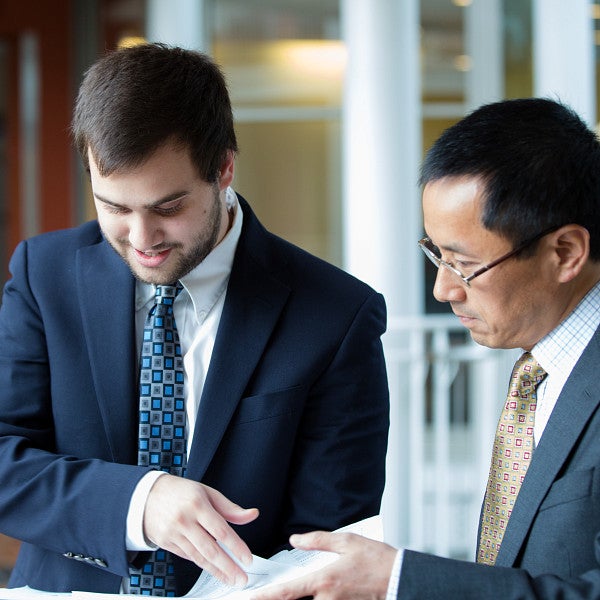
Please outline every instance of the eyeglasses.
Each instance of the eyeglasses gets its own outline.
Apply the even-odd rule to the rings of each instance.
[[[439,248],[435,246],[429,237],[425,237],[420,240],[418,244],[425,254],[438,269],[441,265],[456,275],[469,287],[472,280],[496,266],[514,256],[532,244],[546,235],[560,227],[556,226],[547,229],[527,240],[508,253],[478,269],[467,277],[451,264],[442,260]]]

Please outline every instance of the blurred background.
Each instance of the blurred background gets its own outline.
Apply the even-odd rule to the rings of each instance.
[[[390,324],[384,339],[392,403],[388,479],[382,511],[388,542],[459,558],[474,556],[477,521],[497,415],[514,354],[477,348],[445,308],[430,296],[434,272],[419,253],[416,242],[422,235],[417,171],[424,152],[444,129],[481,104],[503,98],[547,96],[568,102],[595,128],[598,111],[598,3],[586,0],[259,0],[0,0],[0,284],[9,277],[8,260],[18,241],[47,230],[73,226],[95,217],[86,176],[70,144],[69,125],[73,101],[84,70],[107,50],[148,40],[205,50],[221,64],[229,83],[240,146],[234,188],[248,199],[260,218],[272,231],[352,273],[385,294]],[[5,584],[17,550],[18,542],[0,536],[0,585]]]

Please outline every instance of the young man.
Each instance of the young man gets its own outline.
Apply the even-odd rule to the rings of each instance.
[[[83,590],[183,596],[204,568],[231,584],[242,585],[247,577],[223,547],[244,563],[254,553],[267,556],[285,544],[290,534],[317,528],[335,528],[378,512],[383,485],[388,421],[388,391],[380,337],[386,327],[383,298],[361,282],[265,231],[244,199],[231,189],[237,146],[227,88],[218,67],[204,54],[152,44],[110,53],[89,69],[81,86],[73,120],[74,139],[89,171],[98,220],[74,229],[42,235],[20,244],[11,261],[12,279],[6,284],[0,316],[0,531],[24,541],[9,584],[55,591]]]
[[[447,302],[476,342],[494,348],[520,348],[525,351],[513,378],[494,444],[490,478],[483,505],[476,565],[392,547],[356,536],[318,532],[292,538],[294,546],[339,552],[341,557],[327,569],[255,597],[261,600],[287,599],[313,595],[316,599],[404,598],[447,599],[599,598],[600,590],[600,393],[597,381],[600,349],[600,145],[594,133],[568,108],[543,98],[500,102],[482,107],[446,131],[427,154],[422,170],[424,227],[427,235],[419,244],[438,269],[433,295],[440,301]]]

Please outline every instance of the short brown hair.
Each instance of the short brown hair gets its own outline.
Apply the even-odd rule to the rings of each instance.
[[[99,60],[85,73],[76,102],[72,124],[72,131],[76,146],[88,168],[88,148],[92,154],[101,174],[106,176],[120,169],[138,166],[163,144],[173,142],[189,149],[191,158],[203,180],[214,183],[228,151],[238,152],[229,95],[224,77],[220,69],[212,59],[203,53],[160,44],[144,44],[114,51]]]

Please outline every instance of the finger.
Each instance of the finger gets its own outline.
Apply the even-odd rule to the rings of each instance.
[[[183,553],[197,564],[230,584],[246,583],[247,577],[242,568],[218,545],[217,541],[227,547],[242,564],[250,564],[252,560],[251,552],[247,546],[229,525],[227,518],[244,523],[255,519],[259,512],[255,509],[245,509],[230,501],[216,490],[200,484],[165,474],[155,482],[147,499],[144,516],[144,526],[147,537],[159,546],[172,551],[179,555]],[[165,515],[164,506],[170,506],[171,510]],[[175,545],[181,550],[174,550]]]
[[[192,546],[192,560],[212,573],[218,571],[227,574],[228,578],[227,582],[231,585],[245,585],[247,577],[241,565],[250,565],[252,561],[252,553],[246,544],[230,526],[226,520],[208,503],[200,510],[193,522],[180,531],[188,538]]]
[[[221,515],[228,521],[235,524],[246,524],[257,518],[259,514],[258,508],[244,508],[233,502],[221,493],[213,488],[205,486],[207,494],[213,507]]]
[[[259,513],[257,509],[243,509],[212,488],[208,488],[207,492],[209,496],[211,510],[203,512],[199,519],[200,523],[213,538],[224,546],[244,565],[249,565],[252,561],[252,553],[246,544],[230,526],[228,521],[237,524],[245,524],[257,518]]]
[[[207,532],[203,532],[203,534],[182,538],[178,543],[179,555],[193,562],[210,573],[224,583],[230,586],[242,588],[246,585],[248,578],[246,573],[212,537]],[[193,537],[194,541],[190,540]]]
[[[231,527],[225,522],[215,522],[209,520],[203,524],[219,551],[224,554],[228,551],[243,565],[250,565],[252,562],[252,554],[247,545]],[[221,549],[219,545],[220,543],[226,550]]]
[[[237,536],[222,517],[206,502],[204,508],[195,515],[188,514],[174,522],[169,531],[169,535],[161,545],[165,549],[194,562],[200,567],[206,570],[225,583],[232,586],[243,587],[247,582],[247,576],[242,567],[217,543],[216,538],[230,539],[229,533]],[[217,523],[211,532],[207,530],[207,523],[212,520]],[[239,540],[250,557],[249,563],[252,559],[251,554],[244,543]]]

